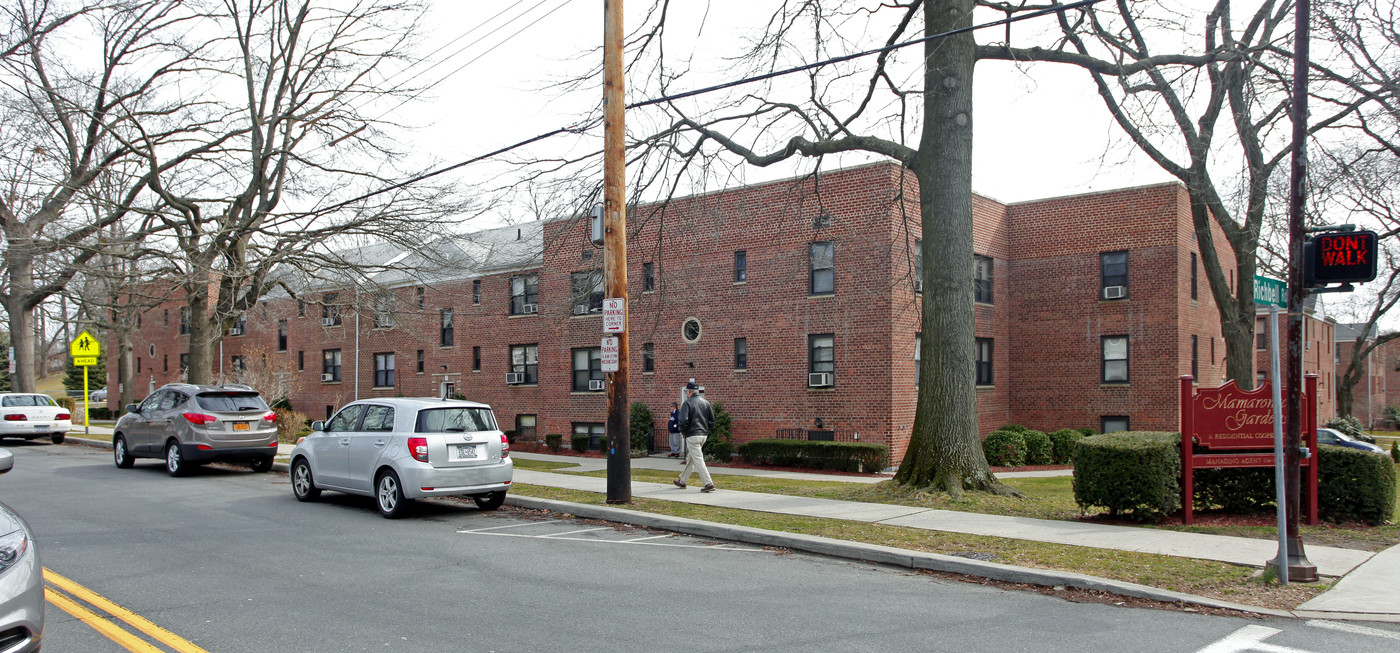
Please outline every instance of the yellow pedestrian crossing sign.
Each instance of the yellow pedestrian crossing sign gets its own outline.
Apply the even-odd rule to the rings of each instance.
[[[100,341],[83,330],[70,344],[70,355],[75,359],[88,358],[95,359],[101,355],[101,348]],[[95,365],[95,360],[90,364]]]

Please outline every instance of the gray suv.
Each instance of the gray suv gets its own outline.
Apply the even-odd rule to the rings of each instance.
[[[136,458],[164,458],[167,472],[172,476],[185,476],[197,465],[210,462],[249,463],[255,472],[266,472],[271,469],[278,446],[276,416],[256,391],[247,385],[228,384],[216,385],[166,384],[138,404],[130,404],[114,427],[113,454],[116,467],[131,468]]]

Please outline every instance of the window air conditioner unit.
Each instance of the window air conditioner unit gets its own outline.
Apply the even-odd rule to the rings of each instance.
[[[505,382],[509,385],[516,385],[523,384],[525,375],[522,373],[507,373],[505,376]]]
[[[334,381],[334,375],[329,373],[322,373],[321,376],[321,382],[330,382]]]
[[[588,314],[589,310],[586,305],[574,305],[572,311],[573,315],[584,315]]]
[[[923,292],[923,280],[916,280],[914,283],[914,292]]]
[[[335,319],[328,317],[322,319],[322,326],[335,326]]]
[[[524,314],[533,314],[537,313],[537,304],[524,304],[522,309]]]
[[[229,332],[230,336],[239,336],[243,335],[243,329],[239,327],[232,327]]]
[[[1127,296],[1127,291],[1126,286],[1120,286],[1108,286],[1104,288],[1103,294],[1105,299],[1120,299]]]
[[[832,373],[809,373],[809,387],[829,387],[833,385]]]
[[[601,380],[589,380],[588,385],[588,389],[591,391],[601,391],[605,389],[605,381]]]

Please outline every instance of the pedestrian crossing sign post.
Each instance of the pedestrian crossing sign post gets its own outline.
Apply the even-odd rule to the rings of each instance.
[[[74,365],[83,368],[83,403],[84,411],[83,422],[85,429],[85,433],[89,432],[89,400],[90,395],[88,375],[89,368],[96,365],[101,353],[101,344],[99,340],[93,337],[87,331],[82,331],[70,344],[70,355],[73,359]]]

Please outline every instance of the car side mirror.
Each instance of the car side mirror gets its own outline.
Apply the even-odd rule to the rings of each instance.
[[[0,449],[0,474],[4,474],[12,470],[13,466],[13,454],[7,449]]]
[[[129,413],[135,413],[139,412],[137,404],[133,403],[132,404],[128,404],[123,408],[124,412]]]
[[[310,428],[313,432],[318,431],[324,431],[324,422],[320,420],[316,420],[310,424]]]

